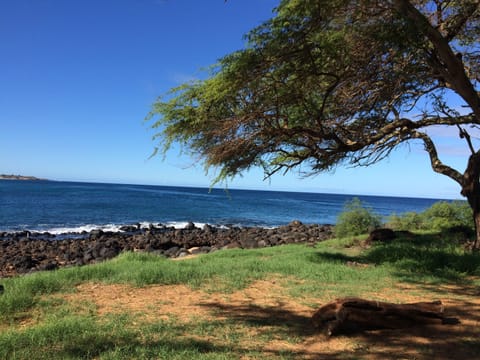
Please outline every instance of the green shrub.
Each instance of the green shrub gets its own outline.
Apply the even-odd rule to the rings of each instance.
[[[451,202],[445,201],[441,201],[436,203],[421,213],[409,212],[399,215],[395,214],[389,217],[387,226],[396,230],[419,230],[444,231],[451,229],[474,229],[472,211],[467,202],[461,201],[455,201]]]
[[[395,214],[391,215],[388,219],[387,226],[390,228],[397,230],[401,230],[405,231],[416,230],[422,229],[424,220],[421,214],[414,212],[407,212],[400,215]]]
[[[445,201],[441,201],[434,204],[422,214],[424,219],[423,224],[423,229],[430,229],[436,231],[442,231],[456,227],[467,227],[474,228],[472,211],[468,204],[468,203],[460,201],[449,202]]]
[[[339,214],[334,230],[336,237],[341,238],[363,234],[367,233],[381,226],[381,216],[373,212],[371,208],[364,205],[358,198],[354,198],[353,200],[345,204],[343,212]]]

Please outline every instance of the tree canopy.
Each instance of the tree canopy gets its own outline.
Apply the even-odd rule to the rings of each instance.
[[[433,170],[448,176],[459,183],[472,208],[480,210],[480,152],[474,148],[469,132],[480,124],[480,0],[384,0],[282,0],[275,11],[275,16],[247,34],[248,47],[220,58],[207,79],[182,85],[154,103],[151,115],[156,118],[153,127],[159,130],[156,138],[165,152],[176,141],[204,161],[206,166],[220,168],[220,178],[234,176],[254,166],[262,166],[267,177],[279,171],[288,171],[301,165],[307,174],[315,174],[343,164],[369,165],[386,157],[397,145],[413,140],[422,141],[429,156]],[[426,130],[435,124],[456,127],[471,153],[467,170],[463,173],[441,162],[435,144]],[[452,93],[463,101],[461,110],[451,104]]]

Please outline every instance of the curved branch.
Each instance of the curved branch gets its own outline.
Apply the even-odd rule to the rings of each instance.
[[[425,149],[429,155],[432,168],[435,172],[445,175],[456,181],[458,183],[463,187],[463,177],[461,173],[454,169],[442,163],[438,157],[438,153],[434,144],[430,137],[424,133],[416,131],[412,132],[412,138],[421,139],[424,143]]]
[[[386,125],[378,129],[375,134],[369,136],[367,135],[363,135],[361,140],[355,141],[351,140],[344,142],[350,151],[357,151],[369,145],[373,145],[380,142],[385,138],[389,138],[393,135],[397,135],[406,134],[422,128],[434,125],[448,125],[455,126],[459,124],[464,124],[475,123],[475,118],[469,114],[464,116],[452,117],[431,117],[416,121],[405,118],[401,118]]]

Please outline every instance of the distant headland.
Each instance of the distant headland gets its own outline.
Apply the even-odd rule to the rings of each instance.
[[[0,180],[26,180],[33,181],[46,180],[48,179],[43,179],[32,176],[14,175],[10,175],[0,174]]]

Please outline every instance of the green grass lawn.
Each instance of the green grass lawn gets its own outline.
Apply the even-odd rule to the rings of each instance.
[[[93,300],[68,301],[78,290],[80,284],[124,284],[137,288],[159,285],[186,285],[194,291],[228,298],[233,293],[240,292],[260,280],[273,279],[281,288],[283,299],[315,310],[319,303],[346,296],[361,296],[392,301],[397,291],[401,301],[407,295],[420,298],[446,297],[466,304],[475,300],[475,293],[468,293],[480,287],[480,255],[465,252],[450,239],[438,234],[426,233],[398,239],[391,243],[362,248],[357,239],[330,240],[311,247],[304,245],[293,245],[251,250],[225,250],[182,261],[174,261],[146,253],[125,253],[110,261],[90,266],[66,268],[51,272],[43,272],[1,280],[6,290],[0,297],[0,359],[235,359],[280,358],[291,359],[308,356],[297,349],[307,339],[315,339],[318,335],[310,328],[307,317],[284,312],[275,313],[269,306],[246,304],[256,314],[247,316],[238,309],[234,316],[215,318],[215,313],[207,318],[194,314],[187,320],[179,320],[173,313],[171,317],[143,317],[128,310],[102,314]],[[371,353],[363,338],[350,338],[344,337],[346,350],[331,351],[324,358],[346,359],[361,358]],[[465,353],[480,351],[480,341],[466,333],[458,340],[459,348],[465,348]],[[417,353],[428,358],[430,352],[419,347]],[[151,306],[152,314],[162,301],[161,297]],[[404,284],[409,290],[399,290],[398,284]],[[450,286],[458,290],[449,293]],[[283,321],[272,321],[275,316]],[[463,293],[457,289],[468,289]]]

